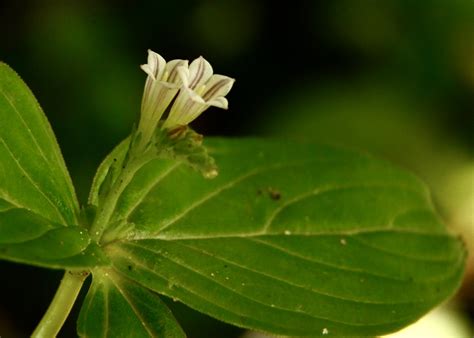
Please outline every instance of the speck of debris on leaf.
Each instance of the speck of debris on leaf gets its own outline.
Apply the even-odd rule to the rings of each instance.
[[[268,192],[271,199],[276,201],[281,199],[281,193],[277,190],[273,188],[269,187],[271,188],[268,188]]]
[[[281,199],[281,192],[276,189],[272,187],[268,187],[266,188],[257,190],[257,195],[262,195],[263,193],[267,193],[269,197],[273,200],[277,201]]]

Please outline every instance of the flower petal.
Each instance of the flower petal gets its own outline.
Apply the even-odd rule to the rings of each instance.
[[[223,109],[228,109],[228,101],[225,97],[221,96],[206,102],[208,105],[216,107]]]
[[[189,123],[202,113],[206,109],[210,106],[197,94],[191,89],[187,87],[183,86],[171,109],[167,119],[164,124],[164,128],[172,128],[178,125],[185,125]]]
[[[153,80],[160,80],[165,70],[166,62],[164,58],[159,55],[159,54],[152,51],[153,50],[148,50],[148,60],[147,58],[148,63],[144,65],[141,65],[141,69],[145,71]]]
[[[152,120],[158,122],[165,111],[175,96],[179,89],[175,86],[171,87],[166,83],[159,82],[154,90],[153,98],[150,98]]]
[[[188,67],[182,66],[178,67],[177,67],[176,71],[184,87],[189,88],[189,71]]]
[[[206,83],[212,75],[213,71],[212,67],[209,62],[201,56],[196,59],[190,64],[189,69],[189,83],[188,87],[192,89],[198,88],[202,85]]]
[[[202,96],[204,100],[209,101],[219,97],[227,95],[231,89],[236,79],[221,75],[217,74],[212,76],[206,85],[206,88]]]
[[[167,63],[166,68],[166,82],[180,86],[185,83],[184,82],[182,77],[180,74],[180,69],[186,70],[187,74],[186,78],[186,82],[189,75],[188,66],[188,60],[175,59],[177,60],[172,60]]]

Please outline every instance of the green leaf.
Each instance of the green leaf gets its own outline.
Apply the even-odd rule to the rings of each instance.
[[[76,226],[65,227],[40,216],[26,209],[12,208],[0,210],[0,258],[23,263],[53,268],[66,268],[75,269],[99,266],[109,264],[109,260],[98,246],[92,242],[88,232],[83,228]],[[0,204],[5,203],[0,198]]]
[[[82,268],[106,264],[108,260],[98,247],[92,244],[88,235],[84,229],[78,227],[78,204],[72,184],[60,151],[50,126],[33,95],[17,74],[5,64],[0,63],[0,119],[4,127],[0,129],[0,258],[30,264],[55,268]]]
[[[426,188],[413,176],[368,156],[329,147],[256,140],[235,140],[213,139],[206,144],[219,167],[219,176],[213,180],[207,180],[184,164],[170,160],[152,161],[138,171],[118,201],[112,222],[123,220],[134,224],[136,230],[126,241],[116,242],[105,248],[117,274],[127,277],[148,288],[183,302],[193,308],[235,325],[286,335],[315,336],[327,331],[333,335],[378,335],[396,330],[413,322],[453,293],[459,285],[464,268],[465,250],[460,240],[448,232],[436,216]],[[97,175],[90,199],[92,205],[98,198],[101,182],[114,158],[121,157],[126,146],[125,141],[105,160]]]
[[[81,310],[78,322],[78,332],[80,337],[151,337],[184,338],[184,333],[170,311],[157,295],[137,284],[121,277],[112,271],[103,269],[104,270],[94,272],[92,283]]]
[[[31,211],[51,221],[64,225],[78,224],[77,219],[78,204],[71,181],[66,168],[60,151],[50,126],[45,116],[30,90],[15,72],[4,63],[0,63],[0,120],[3,127],[0,130],[0,197],[3,203],[7,203],[16,207]]]

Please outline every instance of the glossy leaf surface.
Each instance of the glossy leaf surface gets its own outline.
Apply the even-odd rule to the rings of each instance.
[[[135,224],[136,232],[126,241],[118,242],[106,247],[117,273],[133,280],[148,288],[179,300],[198,310],[239,326],[288,335],[315,336],[327,331],[336,335],[376,335],[396,330],[416,320],[434,306],[451,295],[458,285],[463,271],[465,251],[459,239],[448,233],[435,214],[426,188],[415,177],[371,157],[329,147],[254,140],[231,140],[216,139],[208,141],[208,146],[220,169],[220,175],[215,180],[206,180],[183,164],[169,160],[153,161],[138,172],[120,198],[115,211],[116,220],[124,218]],[[100,168],[103,173],[107,170],[107,164],[120,155],[123,145],[116,149]],[[101,184],[99,172],[91,198],[93,202]]]

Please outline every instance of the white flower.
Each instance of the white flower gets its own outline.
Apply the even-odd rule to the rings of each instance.
[[[148,64],[141,65],[141,69],[145,71],[148,75],[145,86],[142,100],[140,126],[143,130],[154,130],[158,122],[179,90],[182,84],[182,79],[178,73],[178,69],[183,68],[187,68],[188,64],[188,60],[173,60],[167,63],[163,57],[148,49]]]
[[[213,70],[211,65],[203,57],[199,57],[192,62],[189,67],[183,66],[178,66],[177,71],[182,82],[182,86],[178,95],[171,109],[168,117],[164,124],[164,128],[171,128],[188,124],[196,118],[205,110],[211,106],[227,109],[228,105],[228,101],[225,97],[231,89],[235,80],[226,76],[215,74],[213,76]]]

